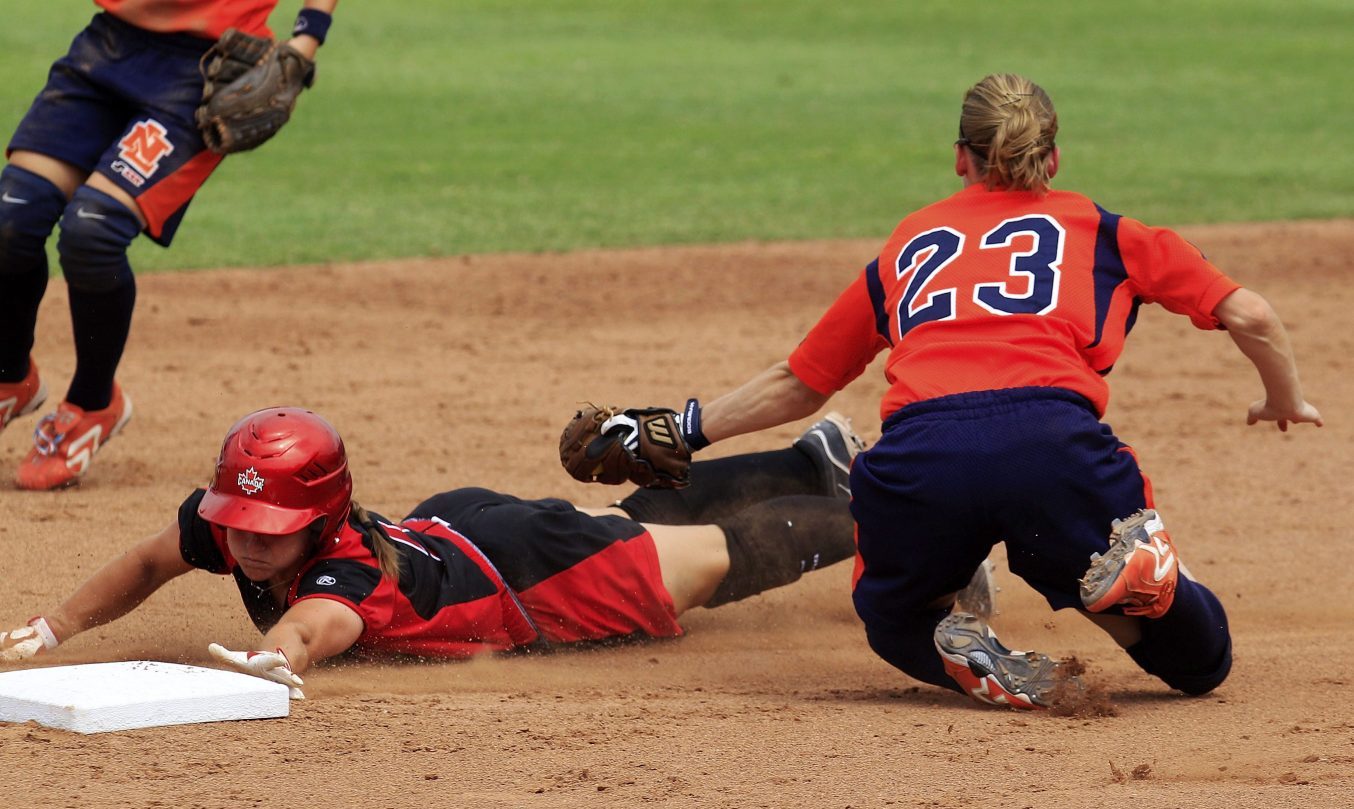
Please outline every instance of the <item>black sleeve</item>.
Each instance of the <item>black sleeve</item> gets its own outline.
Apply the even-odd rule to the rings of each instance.
[[[358,605],[367,599],[379,585],[382,575],[379,568],[351,559],[322,559],[313,565],[301,575],[296,591],[295,599],[317,595],[334,596]]]
[[[213,536],[210,524],[198,515],[198,508],[205,493],[205,489],[197,489],[180,506],[178,516],[181,555],[185,562],[195,567],[219,574],[229,573],[224,557]]]

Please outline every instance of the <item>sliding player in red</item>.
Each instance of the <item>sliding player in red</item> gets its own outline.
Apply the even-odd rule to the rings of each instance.
[[[796,581],[803,573],[849,558],[854,553],[853,526],[842,491],[849,462],[862,445],[843,420],[828,418],[816,424],[790,448],[699,463],[702,482],[681,492],[640,490],[608,509],[582,510],[560,499],[525,500],[478,487],[435,494],[400,520],[386,519],[355,504],[343,441],[331,425],[311,411],[277,407],[248,415],[229,430],[210,487],[190,494],[167,527],[107,564],[59,606],[0,636],[0,660],[22,660],[126,614],[165,583],[196,568],[235,578],[249,616],[264,635],[257,651],[232,651],[213,644],[211,653],[230,666],[297,687],[299,674],[316,662],[354,647],[367,651],[459,658],[487,651],[539,648],[632,636],[669,638],[683,634],[677,617],[693,607],[715,607]]]

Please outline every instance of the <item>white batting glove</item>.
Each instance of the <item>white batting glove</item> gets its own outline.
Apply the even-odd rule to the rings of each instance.
[[[633,454],[639,450],[639,427],[636,419],[622,412],[618,412],[604,422],[601,427],[600,432],[605,435],[616,433],[620,434],[622,445]]]
[[[19,661],[31,658],[43,650],[49,650],[59,645],[59,641],[43,617],[35,617],[29,621],[29,625],[0,633],[0,661]]]
[[[601,424],[600,433],[604,435],[619,435],[622,445],[633,454],[638,454],[640,447],[640,427],[637,419],[622,412],[617,412]],[[689,451],[692,447],[690,437],[686,434],[684,422],[684,414],[678,413],[673,416],[681,433],[682,442]]]
[[[304,684],[303,680],[291,670],[289,662],[284,652],[279,648],[274,651],[232,651],[216,643],[211,643],[208,647],[209,653],[218,661],[240,672],[289,686],[291,699],[300,700],[305,698],[300,686]]]

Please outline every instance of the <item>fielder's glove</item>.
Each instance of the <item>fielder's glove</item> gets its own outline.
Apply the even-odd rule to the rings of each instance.
[[[304,684],[303,680],[291,670],[289,662],[284,652],[279,648],[271,652],[259,651],[235,651],[229,650],[216,643],[211,643],[208,647],[209,653],[218,661],[240,672],[289,686],[290,699],[300,700],[305,698],[300,686]]]
[[[29,659],[44,650],[49,650],[59,645],[59,641],[43,617],[35,617],[29,621],[28,625],[8,631],[0,631],[0,661],[12,662]]]
[[[628,481],[644,487],[659,488],[681,488],[690,484],[691,451],[682,436],[681,426],[674,410],[663,408],[625,409],[589,405],[577,413],[564,430],[560,442],[560,461],[571,476],[580,481],[619,484]]]
[[[195,114],[195,120],[208,147],[219,155],[253,149],[271,138],[288,121],[300,92],[314,83],[315,63],[284,43],[249,35],[231,28],[203,55],[200,67],[204,80],[203,99]]]

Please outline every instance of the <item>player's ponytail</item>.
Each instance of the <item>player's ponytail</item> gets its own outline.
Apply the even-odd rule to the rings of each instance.
[[[400,559],[398,551],[395,546],[380,527],[371,517],[367,511],[354,501],[352,505],[352,513],[368,538],[381,573],[398,586],[400,575]]]
[[[991,74],[976,84],[965,94],[961,115],[959,143],[968,147],[978,161],[979,171],[987,188],[1030,191],[1042,194],[1048,191],[1051,178],[1049,160],[1055,146],[1058,123],[1051,99],[1043,89],[1026,78],[1013,74]]]

